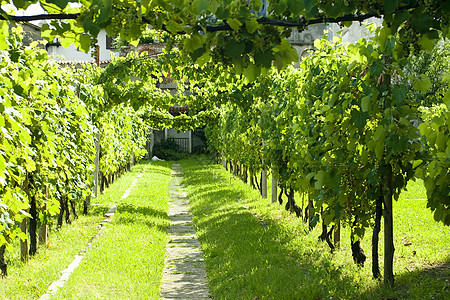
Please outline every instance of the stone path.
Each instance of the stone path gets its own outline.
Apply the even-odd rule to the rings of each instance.
[[[189,202],[181,182],[182,174],[180,164],[174,164],[172,167],[172,180],[171,184],[169,216],[171,223],[168,230],[168,238],[167,251],[161,287],[161,297],[164,299],[210,299],[210,294],[208,286],[203,257],[200,244],[197,239],[191,213],[189,211]]]

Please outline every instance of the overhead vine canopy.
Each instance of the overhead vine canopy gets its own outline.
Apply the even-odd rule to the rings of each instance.
[[[417,48],[431,48],[439,37],[439,31],[445,36],[449,37],[450,2],[435,0],[377,0],[367,1],[345,0],[329,1],[309,0],[305,1],[291,0],[273,0],[269,1],[253,0],[148,0],[137,1],[123,0],[81,0],[75,1],[61,0],[15,0],[11,3],[18,9],[24,9],[37,2],[48,14],[21,16],[14,16],[0,9],[0,18],[15,21],[26,21],[47,19],[52,21],[42,27],[42,36],[50,41],[58,37],[64,47],[73,43],[85,52],[93,45],[100,30],[104,28],[109,36],[117,36],[134,44],[148,25],[168,32],[172,35],[185,35],[179,45],[181,49],[189,53],[196,62],[222,61],[233,65],[238,74],[244,73],[247,78],[254,79],[273,63],[279,69],[298,59],[297,53],[286,40],[293,27],[301,31],[310,25],[320,23],[337,23],[343,26],[348,26],[354,21],[363,21],[372,17],[382,17],[386,29],[380,33],[386,37],[400,33],[400,42],[408,47],[396,47],[397,55],[402,55],[411,44]],[[1,0],[2,5],[9,3],[9,0]],[[0,33],[0,45],[3,38]]]

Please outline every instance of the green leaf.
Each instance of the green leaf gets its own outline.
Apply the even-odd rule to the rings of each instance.
[[[93,36],[97,36],[99,34],[100,30],[100,26],[96,23],[94,23],[91,19],[87,18],[83,20],[83,27],[85,31],[93,35]]]
[[[407,95],[407,87],[404,85],[397,85],[392,87],[392,96],[395,101],[398,105],[402,104],[406,99]]]
[[[267,68],[269,68],[272,66],[272,62],[275,58],[274,53],[273,55],[271,48],[263,53],[259,53],[255,54],[254,59],[256,64],[261,65]]]
[[[315,181],[316,179],[315,185],[315,189],[320,190],[322,188],[325,175],[324,171],[320,170],[314,177]]]
[[[228,18],[230,19],[226,19],[228,20],[226,21],[229,26],[235,31],[239,31],[239,30],[242,25],[242,23],[238,20],[235,18]]]
[[[101,7],[100,12],[98,17],[96,20],[97,23],[101,24],[108,21],[109,20],[112,6],[112,0],[104,0],[102,8]]]
[[[445,151],[448,138],[446,133],[443,132],[441,131],[437,133],[436,143],[437,149],[442,151],[443,152]]]
[[[129,30],[129,37],[130,37],[135,40],[138,40],[141,35],[141,26],[139,24],[135,23],[132,23]]]
[[[335,18],[340,16],[343,12],[343,7],[341,2],[339,1],[331,1],[329,2],[328,2],[324,9],[328,17],[330,17]]]
[[[287,0],[287,4],[289,11],[295,15],[298,15],[304,11],[305,7],[304,8],[304,3],[303,1],[295,0]]]
[[[413,169],[415,169],[422,164],[423,160],[419,159],[420,160],[415,160],[413,164]]]
[[[250,63],[248,67],[243,70],[244,76],[249,80],[247,81],[252,82],[256,80],[260,74],[261,70],[262,69],[258,66],[254,64]]]
[[[432,86],[431,80],[425,74],[421,74],[420,77],[421,78],[418,80],[413,84],[413,88],[424,93]]]
[[[211,55],[210,57],[210,52],[207,52],[203,53],[196,61],[196,62],[200,67],[202,66],[209,61],[210,61]]]
[[[82,34],[79,39],[79,46],[80,50],[81,50],[86,53],[88,52],[90,47],[91,41],[90,36],[86,34]]]
[[[230,14],[230,10],[227,8],[225,8],[221,6],[219,6],[216,11],[216,16],[220,19],[227,19]]]
[[[8,49],[8,41],[7,43],[8,29],[9,27],[7,22],[5,21],[0,21],[0,50],[4,50]]]
[[[353,23],[352,21],[344,21],[343,20],[342,25],[346,27],[350,27]],[[371,25],[370,23],[369,25]]]
[[[367,112],[369,110],[370,102],[370,97],[368,96],[366,96],[361,99],[361,109],[363,112]]]
[[[384,141],[385,137],[385,131],[384,126],[380,125],[378,125],[373,137],[376,143],[377,142]]]
[[[408,10],[405,10],[397,12],[396,13],[394,16],[394,22],[398,25],[399,25],[403,23],[408,20],[410,16],[410,12]]]
[[[284,13],[287,9],[287,5],[286,0],[279,0],[270,3],[271,8],[274,12],[276,14],[280,15]]]
[[[228,58],[233,58],[241,55],[244,51],[245,47],[245,43],[243,42],[237,42],[237,41],[233,39],[228,42],[228,43],[225,47],[225,53]]]
[[[190,54],[193,60],[195,61],[205,53],[206,49],[205,47],[200,47],[198,48],[192,52]]]
[[[192,7],[194,14],[199,14],[204,11],[208,9],[209,5],[209,0],[194,0],[192,3],[191,7]]]
[[[65,48],[67,48],[74,43],[74,39],[70,37],[71,38],[67,37],[64,37],[60,39],[60,41],[61,45]],[[80,47],[81,45],[81,36],[80,38]]]
[[[415,21],[411,22],[412,27],[420,33],[427,33],[432,25],[433,20],[430,16],[423,12],[419,13],[418,9],[416,14],[415,13],[413,17]]]
[[[450,87],[448,88],[447,89],[447,90],[443,98],[443,101],[449,110],[450,110]]]
[[[217,0],[213,0],[209,2],[209,6],[208,8],[214,15],[217,11],[217,10],[220,6],[219,2]]]
[[[200,35],[198,34],[192,34],[190,38],[186,39],[184,45],[186,50],[192,52],[197,49],[202,47],[203,45],[202,39]]]
[[[354,124],[358,129],[362,130],[365,125],[366,125],[366,122],[369,117],[368,113],[359,111],[354,109],[351,113],[351,119]]]
[[[183,32],[183,27],[179,24],[173,20],[169,20],[166,26],[167,30],[168,30],[173,34],[175,35],[176,34],[179,32]]]
[[[252,7],[254,10],[254,11],[258,12],[260,11],[263,4],[264,3],[260,0],[252,0]]]
[[[64,9],[67,5],[69,1],[70,0],[46,0],[46,2],[55,4],[57,6],[62,9]]]
[[[424,35],[423,35],[419,41],[419,46],[420,44],[421,48],[427,51],[429,51],[433,50],[434,47],[438,40],[434,39],[430,39]]]
[[[258,23],[256,19],[253,18],[251,19],[245,23],[245,26],[248,33],[253,34],[256,30],[257,29],[259,24]]]
[[[233,65],[234,65],[236,74],[242,74],[243,72],[243,67],[242,58],[241,56],[237,56],[232,59]]]
[[[392,14],[396,9],[398,4],[398,0],[385,0],[384,3],[384,8],[385,14]]]

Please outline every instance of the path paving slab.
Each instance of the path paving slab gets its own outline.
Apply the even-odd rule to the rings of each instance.
[[[211,299],[209,289],[207,283],[207,279],[201,246],[197,238],[189,207],[189,202],[181,182],[182,174],[180,164],[174,164],[172,167],[172,177],[170,197],[169,217],[171,221],[168,231],[168,237],[167,250],[161,288],[161,297],[164,299]]]

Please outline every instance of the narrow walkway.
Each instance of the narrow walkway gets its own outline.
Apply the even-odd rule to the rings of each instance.
[[[172,179],[171,186],[169,216],[171,223],[168,230],[168,238],[167,251],[164,272],[161,287],[161,297],[164,299],[210,299],[210,295],[207,283],[207,279],[200,244],[197,239],[191,213],[189,211],[189,202],[181,182],[182,174],[180,164],[174,164],[172,167]]]

